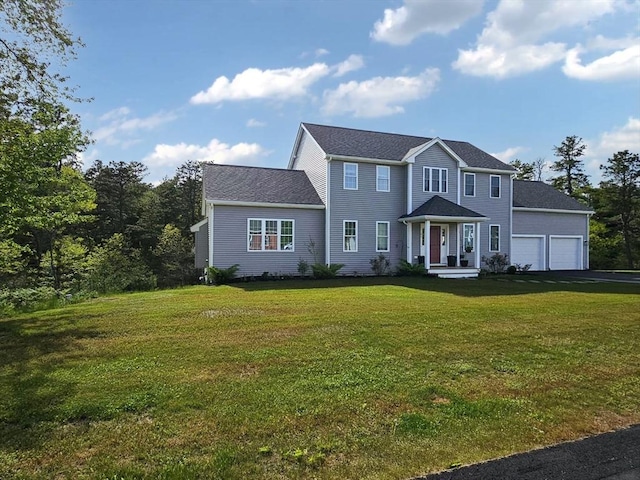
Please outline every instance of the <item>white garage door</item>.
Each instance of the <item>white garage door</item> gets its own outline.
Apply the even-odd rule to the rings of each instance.
[[[551,270],[577,270],[582,269],[582,237],[560,237],[550,236],[549,243],[549,266]]]
[[[522,266],[529,264],[531,264],[531,270],[545,270],[544,259],[544,237],[536,236],[515,236],[512,238],[511,253],[511,264],[518,264]]]

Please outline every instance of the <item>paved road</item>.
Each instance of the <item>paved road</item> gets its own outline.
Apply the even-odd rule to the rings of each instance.
[[[417,478],[414,480],[640,480],[640,424],[628,428],[550,447],[439,473]]]

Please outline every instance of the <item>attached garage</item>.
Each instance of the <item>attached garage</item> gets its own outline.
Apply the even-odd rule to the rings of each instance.
[[[511,252],[511,264],[517,264],[523,266],[530,264],[530,269],[534,271],[545,270],[545,252],[544,248],[545,244],[545,237],[542,235],[515,235],[512,237]]]
[[[582,259],[583,257],[582,247],[583,243],[583,237],[579,236],[555,236],[551,235],[549,238],[549,268],[552,270],[579,270],[583,269]]]

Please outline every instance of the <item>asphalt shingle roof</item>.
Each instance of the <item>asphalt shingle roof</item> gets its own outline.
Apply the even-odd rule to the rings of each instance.
[[[214,164],[203,164],[203,178],[205,198],[209,200],[290,204],[315,205],[324,205],[304,171]]]
[[[537,181],[533,181],[513,180],[513,207],[535,208],[546,209],[570,210],[589,212],[591,209],[565,194],[557,190],[552,185]]]
[[[361,130],[346,128],[304,123],[302,124],[313,137],[326,154],[332,155],[401,161],[409,150],[432,140],[432,138]],[[469,143],[449,140],[442,141],[457,155],[471,167],[504,170],[516,170],[511,166],[504,163]]]
[[[481,218],[485,216],[474,211],[456,204],[437,195],[435,195],[412,212],[399,217],[402,218],[406,218],[422,216],[456,217],[474,217]]]

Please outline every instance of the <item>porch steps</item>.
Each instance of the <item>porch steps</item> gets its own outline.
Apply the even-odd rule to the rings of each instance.
[[[478,278],[479,269],[475,268],[461,267],[433,267],[428,270],[428,274],[437,276],[439,278]]]

